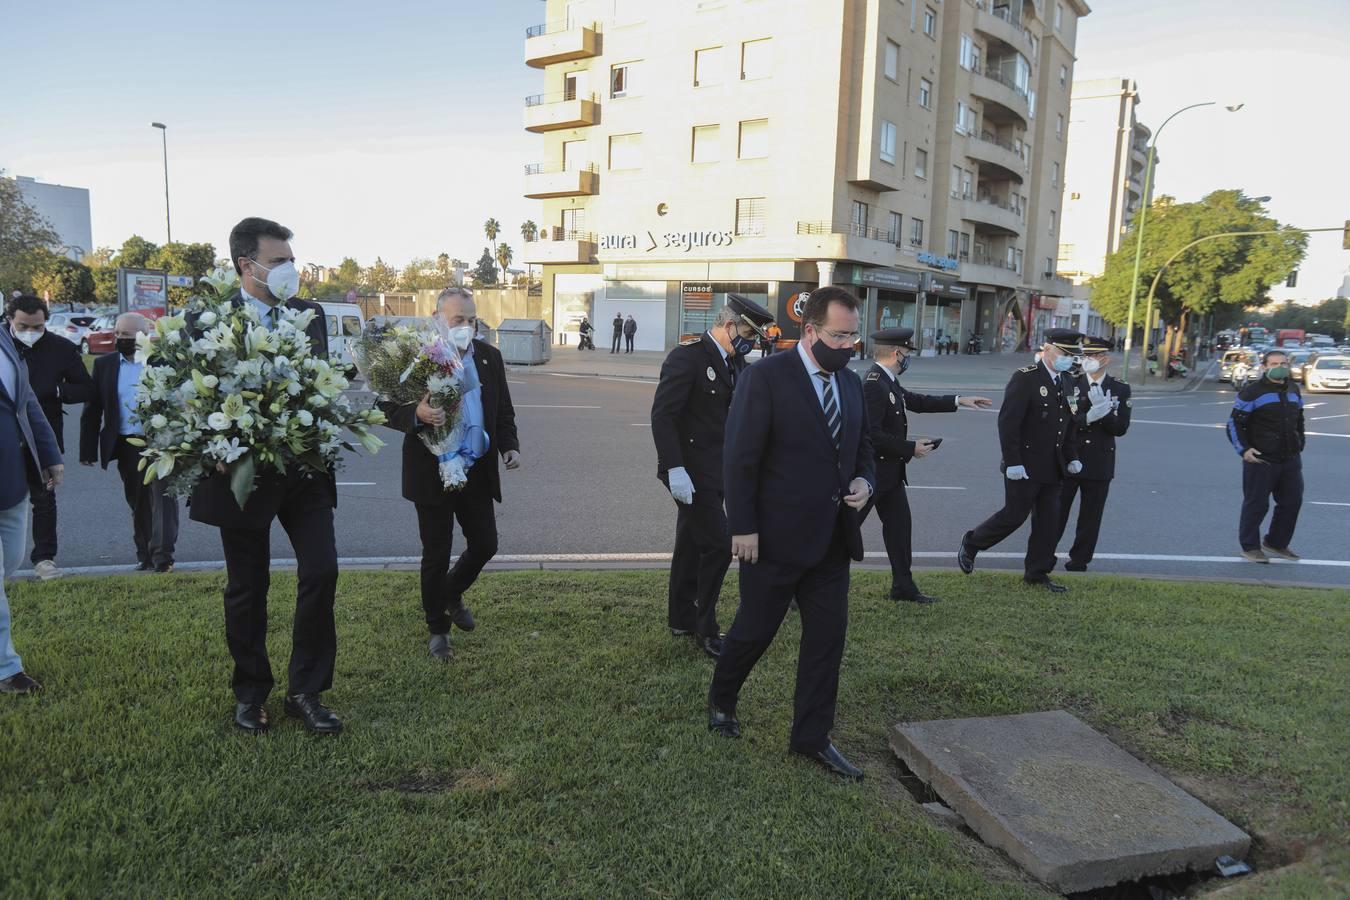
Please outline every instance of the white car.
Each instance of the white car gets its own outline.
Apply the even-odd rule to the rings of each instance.
[[[1306,390],[1310,393],[1325,391],[1350,391],[1350,356],[1319,356],[1314,362],[1304,367],[1303,378]]]
[[[79,346],[83,352],[87,352],[87,345],[86,340],[90,327],[96,318],[94,315],[79,313],[53,313],[47,321],[46,326],[47,331],[57,335]]]
[[[361,336],[365,326],[365,322],[360,305],[354,304],[318,301],[323,310],[329,337],[329,361],[336,367],[354,373],[355,367],[349,343]]]

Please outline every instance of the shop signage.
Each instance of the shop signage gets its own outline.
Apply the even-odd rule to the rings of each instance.
[[[937,255],[930,252],[923,252],[918,254],[917,258],[919,262],[940,269],[954,271],[959,269],[959,261],[956,259]]]
[[[713,295],[711,283],[696,283],[684,282],[681,287],[684,310],[711,310]]]
[[[969,290],[966,285],[958,283],[954,279],[942,278],[929,274],[927,278],[927,285],[925,290],[929,293],[942,297],[965,300],[969,295]]]
[[[735,242],[732,230],[700,230],[656,233],[649,230],[641,233],[617,234],[603,234],[599,236],[599,250],[642,250],[649,253],[659,249],[688,252],[696,248],[711,247],[729,247]]]
[[[921,288],[922,277],[921,273],[893,269],[879,268],[865,269],[857,266],[853,273],[853,283],[862,286],[910,292],[918,292]]]

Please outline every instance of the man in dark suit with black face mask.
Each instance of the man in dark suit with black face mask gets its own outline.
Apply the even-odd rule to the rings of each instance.
[[[724,484],[733,555],[740,561],[740,607],[723,643],[709,692],[709,730],[725,737],[740,737],[735,707],[743,683],[774,638],[795,596],[802,626],[790,750],[811,758],[837,774],[860,781],[863,775],[833,745],[831,737],[846,630],[850,559],[864,558],[858,512],[873,494],[874,463],[860,378],[846,367],[859,335],[859,301],[844,288],[825,287],[811,293],[804,303],[802,340],[795,351],[773,355],[744,370],[733,398],[724,447]]]

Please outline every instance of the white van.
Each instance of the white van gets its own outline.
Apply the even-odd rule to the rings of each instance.
[[[318,301],[324,313],[329,341],[329,361],[336,367],[350,370],[354,370],[354,363],[349,343],[362,335],[365,322],[360,306],[356,304]]]

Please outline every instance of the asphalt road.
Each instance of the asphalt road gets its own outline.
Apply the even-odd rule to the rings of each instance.
[[[1237,558],[1236,522],[1240,503],[1240,462],[1222,432],[1234,394],[1229,388],[1207,381],[1196,391],[1141,396],[1134,402],[1132,431],[1118,443],[1118,472],[1108,504],[1094,572],[1267,579],[1273,583],[1350,584],[1350,395],[1307,396],[1309,437],[1304,459],[1307,490],[1294,545],[1306,561],[1259,566]],[[658,481],[648,419],[655,381],[614,377],[569,376],[536,370],[517,370],[510,376],[525,460],[522,470],[502,474],[506,502],[498,508],[502,560],[569,554],[635,554],[632,560],[657,561],[671,550],[674,504]],[[959,536],[1002,505],[995,412],[966,411],[911,416],[912,428],[921,435],[945,437],[941,450],[909,467],[917,565],[952,568]],[[390,561],[420,554],[413,507],[399,496],[399,434],[385,432],[389,445],[375,457],[352,456],[339,474],[338,549],[340,557]],[[64,568],[123,566],[135,563],[128,516],[116,471],[72,465],[59,493],[61,550],[57,562]],[[184,512],[177,555],[180,564],[217,562],[222,555],[216,530],[190,522]],[[1020,569],[1027,526],[979,559],[980,567]],[[867,550],[884,560],[880,528],[873,515],[865,527]],[[283,530],[273,531],[274,559],[293,557]],[[67,417],[67,436],[72,449],[78,441],[78,406]]]

